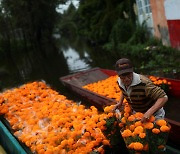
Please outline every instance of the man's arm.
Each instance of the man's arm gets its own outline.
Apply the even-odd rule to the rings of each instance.
[[[115,109],[120,108],[123,102],[124,98],[122,91],[120,93],[120,99],[116,105],[115,104],[114,110],[117,110]]]
[[[148,117],[149,119],[151,115],[152,115],[162,107],[163,107],[168,100],[168,97],[161,97],[163,98],[158,98],[154,105],[150,108],[147,110],[147,113],[146,111],[141,121],[144,122],[147,120],[148,120]]]

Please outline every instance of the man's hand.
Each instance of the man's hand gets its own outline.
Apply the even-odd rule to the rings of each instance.
[[[162,107],[163,107],[166,102],[167,102],[168,98],[167,96],[165,97],[164,97],[157,99],[157,100],[153,106],[146,112],[141,120],[141,122],[146,122],[150,117],[152,115]]]
[[[118,102],[114,107],[113,112],[115,112],[115,110],[121,107],[122,103],[120,102]]]
[[[144,122],[147,122],[152,115],[154,113],[152,113],[148,110],[144,115],[141,120],[142,124]]]

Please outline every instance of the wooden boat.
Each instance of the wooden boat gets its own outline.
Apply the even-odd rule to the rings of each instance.
[[[114,104],[117,102],[113,99],[111,99],[98,94],[88,90],[82,88],[82,86],[105,79],[111,76],[116,75],[116,71],[112,70],[105,69],[99,68],[95,68],[91,69],[83,71],[73,74],[65,76],[60,78],[60,80],[64,86],[65,86],[69,89],[87,100],[95,106],[102,109],[103,107],[109,105]],[[179,119],[174,119],[166,118],[166,119],[169,123],[171,126],[171,130],[169,136],[169,140],[170,142],[179,146],[180,144],[180,121],[178,121]],[[162,78],[160,79],[165,79],[169,82],[171,82],[171,88],[169,92],[169,96],[170,95],[173,97],[180,98],[180,80],[171,79],[167,78]]]
[[[27,154],[27,153],[19,143],[16,139],[9,131],[4,124],[0,121],[0,144],[3,148],[3,150],[0,150],[0,153],[2,154],[6,153],[5,154],[7,153],[12,154]]]

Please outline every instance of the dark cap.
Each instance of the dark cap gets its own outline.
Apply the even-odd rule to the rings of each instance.
[[[121,58],[123,59],[119,59],[116,63],[115,67],[118,74],[119,75],[121,75],[125,73],[133,72],[133,66],[130,60],[125,58]]]

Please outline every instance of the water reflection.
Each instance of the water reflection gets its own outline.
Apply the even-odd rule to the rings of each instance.
[[[123,56],[115,52],[111,53],[108,53],[97,48],[92,46],[87,45],[87,44],[82,42],[82,40],[74,39],[73,40],[67,39],[63,39],[61,38],[58,42],[58,51],[49,45],[45,46],[43,52],[38,50],[34,51],[13,52],[11,55],[4,58],[0,60],[0,85],[1,89],[15,87],[31,81],[36,81],[43,80],[53,88],[63,94],[76,101],[80,101],[80,98],[75,96],[71,93],[63,86],[59,80],[60,77],[79,71],[95,67],[98,67],[110,69],[114,69],[114,64],[116,60]],[[138,73],[155,75],[151,72],[155,70],[159,73],[161,72],[161,68],[157,69],[158,68],[151,68],[151,70],[137,69],[141,63],[140,64],[141,59],[134,58],[129,56],[134,61],[136,65],[135,70]],[[168,109],[168,113],[174,110],[173,106],[177,106],[178,106],[179,100],[175,99],[170,99],[169,103],[167,103],[166,110]],[[174,104],[170,108],[170,104]]]
[[[124,56],[120,53],[115,52],[107,52],[88,44],[83,43],[82,39],[64,39],[62,38],[56,42],[58,46],[56,49],[48,44],[43,46],[43,49],[34,51],[35,50],[29,51],[20,49],[20,51],[15,51],[10,54],[4,58],[1,58],[0,62],[0,66],[3,66],[0,70],[0,84],[1,88],[8,88],[17,86],[25,83],[30,81],[41,80],[45,80],[49,84],[50,84],[55,88],[59,90],[63,89],[63,87],[59,81],[59,77],[63,76],[79,71],[95,67],[98,67],[110,69],[114,69],[114,64],[116,60]],[[152,68],[149,70],[141,69],[140,66],[143,60],[131,57],[129,57],[135,64],[135,71],[138,73],[163,76],[164,75],[161,68]],[[170,75],[173,76],[173,74]]]
[[[67,61],[68,67],[70,71],[70,73],[72,73],[77,72],[81,70],[85,70],[91,68],[91,66],[87,63],[87,59],[88,61],[92,61],[92,60],[89,55],[85,50],[83,54],[84,55],[83,58],[80,58],[80,56],[76,50],[70,47],[64,50],[63,51],[64,56]]]

